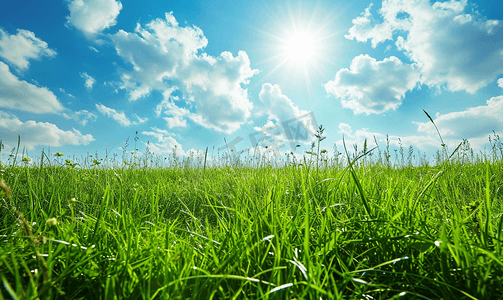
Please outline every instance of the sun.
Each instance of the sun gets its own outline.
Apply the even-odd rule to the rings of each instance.
[[[317,55],[317,44],[312,34],[305,32],[298,32],[300,33],[295,33],[288,37],[283,45],[284,49],[284,54],[288,60],[294,63],[307,64],[315,59]]]
[[[335,64],[334,56],[340,52],[335,42],[336,38],[344,31],[337,29],[337,18],[334,11],[324,10],[322,2],[315,5],[293,7],[288,4],[270,7],[271,14],[269,20],[260,24],[266,24],[266,31],[257,27],[257,31],[265,37],[256,48],[261,50],[260,56],[263,58],[257,63],[267,66],[268,72],[263,73],[261,80],[265,82],[269,77],[276,73],[283,78],[289,78],[289,82],[294,82],[298,84],[305,81],[308,94],[313,86],[311,80],[326,75],[330,66]]]

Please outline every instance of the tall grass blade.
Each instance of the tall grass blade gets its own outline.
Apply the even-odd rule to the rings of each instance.
[[[100,225],[102,223],[105,213],[105,212],[108,208],[108,204],[110,199],[110,193],[111,193],[110,189],[110,185],[107,184],[100,206],[100,210],[96,222],[92,238],[91,239],[91,243],[94,244],[97,238],[99,233]]]
[[[348,161],[350,173],[356,185],[363,203],[366,212],[370,219],[371,217],[372,219],[372,215],[370,207],[367,200],[365,196],[365,193],[361,184],[354,170],[353,165],[356,160],[356,158],[352,163],[349,159],[349,155],[346,147],[345,140],[343,137],[343,143],[346,154]],[[362,156],[360,157],[362,157],[367,154],[364,152]],[[370,150],[371,151],[374,149]]]

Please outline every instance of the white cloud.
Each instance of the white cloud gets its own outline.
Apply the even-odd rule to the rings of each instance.
[[[264,107],[263,112],[267,113],[270,120],[274,120],[277,122],[281,122],[286,121],[301,115],[308,113],[308,111],[300,110],[293,102],[293,101],[283,94],[279,86],[280,85],[273,85],[269,83],[262,84],[261,90],[259,94],[259,98],[262,103]]]
[[[366,141],[366,151],[373,150],[370,155],[377,159],[378,152],[381,151],[381,158],[384,159],[384,155],[387,149],[389,152],[391,162],[395,161],[397,155],[401,155],[400,153],[395,151],[402,147],[406,153],[403,154],[407,157],[409,155],[408,150],[409,146],[412,146],[413,151],[412,155],[416,155],[418,150],[424,153],[426,152],[431,153],[437,150],[441,149],[438,137],[433,136],[419,135],[400,136],[383,134],[378,132],[373,132],[368,128],[364,128],[353,130],[349,124],[343,123],[339,124],[340,133],[344,134],[343,139],[337,140],[335,143],[338,152],[345,155],[344,143],[349,154],[353,156],[355,147],[361,155]]]
[[[343,134],[344,140],[346,144],[348,151],[352,149],[355,143],[361,150],[366,139],[367,141],[367,148],[369,149],[372,147],[376,146],[374,139],[378,140],[380,144],[385,141],[385,136],[382,134],[373,132],[368,128],[358,129],[354,131],[350,125],[346,123],[340,123],[338,127],[339,129],[339,133]],[[336,142],[338,147],[343,147],[343,141],[342,139]],[[343,152],[342,148],[338,150]]]
[[[266,124],[261,127],[253,127],[257,132],[252,135],[252,144],[257,143],[260,145],[285,151],[299,143],[309,144],[313,139],[317,124],[314,115],[307,111],[299,109],[287,96],[283,94],[279,86],[266,83],[262,85],[259,97],[262,104],[261,114],[268,114],[268,120]]]
[[[487,101],[487,105],[483,105],[469,108],[463,111],[453,112],[445,114],[437,114],[433,119],[439,130],[443,140],[448,147],[449,155],[464,139],[468,139],[472,148],[475,152],[483,150],[485,146],[489,146],[488,141],[488,137],[493,131],[500,135],[503,131],[503,121],[501,117],[503,114],[503,96],[494,97]],[[395,147],[400,147],[399,138],[404,148],[411,146],[415,149],[428,153],[438,150],[443,151],[440,138],[433,124],[424,116],[425,122],[413,122],[417,127],[417,134],[399,136],[390,134],[388,137],[390,146]],[[367,139],[369,149],[375,145],[374,135],[378,142],[382,152],[386,146],[386,136],[379,133],[372,133],[369,129],[365,128],[356,130],[353,135],[350,124],[340,123],[339,128],[341,133],[344,133],[347,147],[357,144],[360,150],[363,145],[365,139]],[[342,139],[336,142],[337,146],[342,148]]]
[[[176,107],[172,110],[168,112],[174,115],[172,116],[174,117],[164,117],[164,120],[167,122],[168,128],[180,127],[184,127],[188,126],[186,120],[181,117],[186,114],[185,113],[186,109]]]
[[[503,78],[500,78],[500,80],[499,78],[497,82],[499,87],[502,88],[503,88]]]
[[[349,29],[349,34],[346,34],[344,37],[348,39],[355,39],[360,42],[365,42],[369,39],[371,39],[372,47],[375,48],[377,44],[391,38],[392,36],[392,28],[388,23],[376,24],[376,22],[373,18],[370,12],[370,8],[374,5],[371,3],[360,16],[351,21],[355,25]]]
[[[46,122],[36,122],[31,120],[29,121],[23,122],[13,115],[2,111],[0,111],[0,132],[2,132],[2,142],[9,148],[14,148],[17,144],[18,135],[21,135],[21,144],[29,150],[34,150],[36,146],[52,146],[57,147],[67,145],[87,145],[94,140],[93,135],[89,134],[84,135],[79,131],[75,129],[71,131],[65,131],[60,129],[54,124]]]
[[[76,28],[84,33],[88,38],[92,38],[106,29],[110,27],[115,26],[117,22],[116,19],[122,8],[122,4],[113,0],[74,0],[69,2],[68,7],[70,11],[70,15],[66,17],[67,19],[67,24],[71,24]]]
[[[413,89],[419,81],[420,77],[419,72],[414,66],[402,63],[399,59],[393,56],[382,61],[378,61],[368,55],[360,55],[354,58],[349,69],[344,68],[337,72],[334,80],[328,82],[324,85],[327,93],[332,94],[341,99],[341,103],[343,107],[352,109],[355,114],[366,113],[364,114],[381,113],[396,109],[401,104],[406,92]]]
[[[119,125],[127,127],[133,125],[137,125],[145,122],[148,121],[148,118],[141,118],[135,114],[134,117],[138,120],[133,122],[125,115],[126,114],[122,111],[119,112],[100,103],[101,104],[95,104],[95,105],[99,112],[105,116],[110,117],[116,121]]]
[[[160,155],[165,154],[169,154],[173,153],[174,148],[178,156],[184,156],[186,152],[184,152],[181,144],[179,143],[165,130],[160,129],[156,127],[152,127],[152,131],[143,131],[142,134],[144,135],[151,136],[157,140],[157,142],[144,143],[149,149],[152,153]]]
[[[437,2],[430,6],[429,0],[388,0],[382,2],[382,7],[379,11],[384,20],[382,24],[368,25],[371,21],[370,6],[361,17],[355,19],[354,25],[345,37],[359,41],[371,39],[374,46],[380,42],[393,39],[393,33],[397,34],[395,43],[399,50],[403,50],[413,62],[417,63],[421,70],[422,82],[431,87],[444,87],[451,91],[465,91],[473,94],[479,89],[494,81],[499,74],[503,73],[503,25],[500,20],[489,20],[479,17],[477,11],[473,14],[465,14],[466,0],[461,1]],[[391,30],[380,31],[381,28],[391,28]]]
[[[85,85],[87,89],[91,90],[92,88],[92,87],[96,81],[96,80],[85,72],[81,73],[80,72],[80,76],[85,79]]]
[[[352,134],[352,130],[350,125],[346,123],[340,123],[338,127],[339,129],[339,133],[341,133],[345,135],[351,136]]]
[[[76,97],[71,94],[66,92],[63,88],[59,88],[60,91],[65,94],[72,98],[74,98]]]
[[[2,62],[0,62],[0,107],[16,110],[26,111],[33,113],[56,113],[64,110],[64,108],[55,95],[45,87],[38,87],[25,81],[20,80],[14,75],[10,71],[8,66]]]
[[[179,101],[179,97],[175,96],[171,96],[171,93],[179,88],[175,86],[164,90],[163,94],[164,98],[156,107],[156,116],[159,117],[164,110],[164,114],[171,116],[162,118],[167,122],[168,128],[181,127],[187,127],[187,122],[185,117],[190,117],[192,115],[188,109],[179,107],[172,101]]]
[[[470,140],[475,139],[487,139],[487,137],[493,130],[497,132],[503,132],[503,120],[501,117],[503,114],[503,96],[498,96],[487,100],[487,105],[483,105],[469,108],[463,111],[447,113],[448,114],[437,114],[434,120],[441,134],[444,139],[451,139],[457,141],[467,138]],[[425,133],[430,136],[436,136],[437,132],[431,122],[417,122],[419,132]]]
[[[97,119],[97,115],[86,110],[80,110],[82,111],[71,112],[61,114],[67,119],[71,119],[77,122],[83,126],[84,126],[90,121],[91,121],[95,122]]]
[[[57,53],[48,47],[48,44],[35,36],[33,32],[26,30],[18,29],[16,35],[10,35],[0,28],[0,57],[4,58],[8,62],[16,67],[20,70],[26,70],[29,66],[29,59],[39,59],[44,56],[54,57]]]
[[[99,53],[99,52],[95,47],[91,46],[89,46],[89,49],[97,53]]]
[[[250,115],[253,105],[248,98],[247,90],[242,87],[247,84],[250,77],[259,72],[250,68],[250,62],[246,53],[241,50],[236,58],[230,52],[223,52],[217,57],[212,57],[201,51],[207,44],[207,40],[200,29],[196,27],[180,27],[172,13],[165,13],[165,20],[156,19],[147,24],[145,29],[138,23],[134,33],[129,33],[121,30],[112,36],[118,55],[133,65],[133,71],[123,73],[121,89],[125,89],[129,94],[129,99],[133,101],[149,95],[154,90],[163,91],[165,101],[171,98],[171,92],[178,90],[181,94],[180,101],[184,101],[194,111],[186,116],[202,126],[226,133],[232,133],[245,123]],[[179,126],[184,124],[179,114],[169,120],[171,126]],[[169,114],[178,114],[169,111],[165,111]]]

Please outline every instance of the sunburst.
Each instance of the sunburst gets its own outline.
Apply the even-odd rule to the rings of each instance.
[[[316,8],[310,17],[306,17],[302,15],[303,11],[300,7],[295,15],[288,6],[288,19],[282,19],[276,16],[275,25],[272,29],[274,33],[261,31],[270,38],[270,45],[267,47],[272,55],[265,61],[272,62],[274,67],[261,79],[265,81],[267,77],[280,70],[288,76],[292,77],[303,76],[309,93],[311,86],[311,73],[314,71],[321,73],[321,64],[332,63],[329,58],[331,43],[331,38],[340,32],[331,32],[328,28],[334,19],[331,15],[321,11]]]

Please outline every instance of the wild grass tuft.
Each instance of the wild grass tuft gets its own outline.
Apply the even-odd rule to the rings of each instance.
[[[501,144],[495,134],[490,155],[476,157],[465,140],[453,154],[440,157],[440,164],[412,163],[413,151],[409,149],[409,158],[397,157],[393,163],[388,147],[369,150],[365,144],[362,150],[322,159],[318,143],[315,167],[305,159],[301,168],[295,158],[278,164],[268,157],[218,161],[205,152],[204,158],[181,159],[174,154],[167,159],[150,154],[138,155],[137,150],[124,152],[122,162],[106,155],[102,160],[96,154],[77,161],[58,152],[54,156],[43,153],[39,165],[25,165],[14,158],[2,166],[0,186],[0,270],[1,278],[0,298],[25,299],[122,299],[394,299],[404,297],[411,299],[494,299],[503,294],[502,226],[503,172]]]

